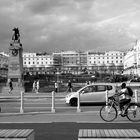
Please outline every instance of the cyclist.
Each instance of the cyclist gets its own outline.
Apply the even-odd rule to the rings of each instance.
[[[131,97],[129,93],[127,86],[126,88],[126,83],[122,83],[120,92],[116,94],[116,95],[120,97],[121,95],[121,99],[119,101],[119,109],[118,114],[120,115],[122,113],[122,109],[124,106],[125,105],[129,103],[130,103],[131,99]]]

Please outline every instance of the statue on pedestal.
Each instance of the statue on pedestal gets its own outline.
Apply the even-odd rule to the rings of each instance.
[[[15,84],[17,89],[17,87],[21,87],[22,86],[23,74],[23,51],[22,44],[20,42],[20,36],[19,29],[17,28],[13,28],[12,32],[13,31],[14,32],[12,36],[12,40],[10,44],[9,51],[9,55],[8,70],[8,79],[12,79],[14,84]]]
[[[15,28],[13,29],[14,33],[12,37],[12,39],[15,43],[16,42],[20,43],[20,38],[19,29],[17,28]]]
[[[19,29],[17,28],[13,28],[13,32],[14,32],[12,36],[12,41],[14,42],[10,43],[11,47],[13,44],[14,43],[18,43],[21,47],[22,45],[20,42],[20,36]]]

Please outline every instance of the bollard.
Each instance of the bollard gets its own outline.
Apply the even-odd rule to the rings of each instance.
[[[25,92],[21,91],[21,104],[20,109],[20,113],[24,113],[24,93]]]
[[[108,113],[108,90],[107,89],[105,93],[105,97],[106,105],[105,109]]]
[[[81,112],[80,105],[80,93],[78,93],[77,106],[77,112]]]
[[[108,90],[106,90],[105,98],[106,100],[106,107],[108,104]]]
[[[55,113],[55,93],[56,92],[52,91],[52,105],[51,112],[54,113]]]
[[[136,88],[135,93],[135,103],[138,103],[138,90]]]

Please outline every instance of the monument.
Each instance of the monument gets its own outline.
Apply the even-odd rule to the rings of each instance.
[[[11,41],[9,49],[9,54],[8,69],[8,82],[10,78],[11,79],[13,83],[14,90],[18,90],[17,91],[21,90],[21,87],[23,90],[23,55],[22,57],[23,51],[22,44],[20,42],[20,37],[19,30],[18,28],[14,28],[13,31],[12,41]]]

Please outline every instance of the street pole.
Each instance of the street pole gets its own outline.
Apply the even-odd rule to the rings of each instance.
[[[77,101],[78,99],[77,104],[77,112],[81,112],[80,105],[80,91],[78,94],[78,98]]]
[[[58,88],[57,87],[59,93],[59,68],[57,68],[57,74],[56,72],[57,76],[57,80]]]
[[[52,105],[51,112],[54,113],[55,113],[55,93],[56,92],[52,91]]]
[[[25,92],[21,91],[21,104],[20,109],[20,113],[24,113],[24,93]]]

